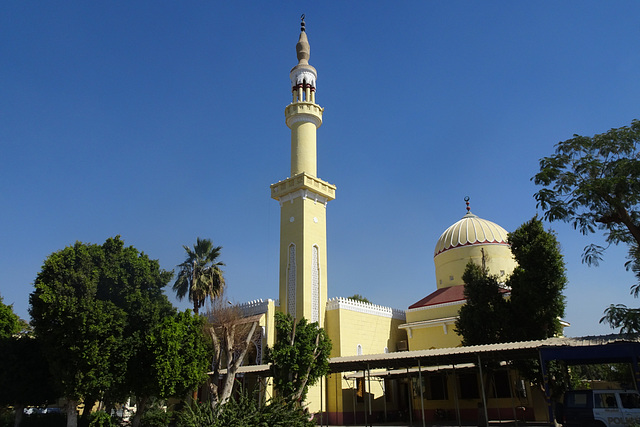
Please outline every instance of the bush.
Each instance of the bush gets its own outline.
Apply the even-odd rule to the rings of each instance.
[[[237,398],[229,400],[225,405],[220,405],[213,409],[209,403],[202,403],[194,405],[189,405],[178,415],[178,427],[185,427],[275,427],[307,427],[317,425],[309,419],[309,414],[292,402],[287,402],[282,399],[274,399],[258,408],[257,400],[242,392]]]
[[[99,412],[92,413],[90,419],[89,427],[117,427],[118,423],[112,419],[110,415],[103,411],[97,411]]]
[[[141,420],[141,427],[166,427],[170,422],[171,418],[171,414],[166,412],[160,408],[150,408],[143,413]]]
[[[1,410],[0,408],[0,427],[13,427],[14,423],[14,415],[13,411],[6,408],[2,408]]]

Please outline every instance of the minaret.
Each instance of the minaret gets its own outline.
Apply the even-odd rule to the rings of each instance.
[[[296,48],[298,63],[290,72],[292,91],[292,101],[285,109],[286,124],[291,130],[291,168],[290,177],[271,186],[271,197],[280,202],[281,212],[279,297],[281,311],[289,314],[298,319],[304,317],[311,322],[319,322],[320,326],[324,326],[324,316],[327,299],[327,257],[326,234],[326,203],[335,198],[335,186],[317,178],[316,141],[316,130],[322,123],[323,108],[316,104],[315,96],[317,72],[309,63],[310,47],[305,30],[304,16],[303,14],[300,35]]]

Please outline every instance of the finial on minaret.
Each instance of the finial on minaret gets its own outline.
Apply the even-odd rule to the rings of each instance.
[[[465,200],[467,213],[470,213],[470,201],[469,203],[470,198],[471,197],[467,196],[463,199]]]
[[[301,31],[298,43],[296,45],[297,57],[299,64],[305,65],[309,65],[310,50],[310,46],[307,38],[304,19],[306,14],[301,14]]]

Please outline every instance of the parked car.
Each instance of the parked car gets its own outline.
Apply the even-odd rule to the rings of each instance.
[[[564,427],[570,426],[609,427],[626,427],[636,423],[640,424],[640,394],[634,390],[573,390],[565,392],[562,413],[562,422]]]

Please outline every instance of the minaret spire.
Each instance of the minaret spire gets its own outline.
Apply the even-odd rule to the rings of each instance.
[[[286,123],[291,130],[291,177],[303,172],[316,176],[316,129],[322,125],[323,108],[316,104],[315,96],[317,73],[316,69],[309,64],[310,48],[304,22],[304,15],[302,15],[301,31],[296,48],[298,63],[290,72],[290,76],[292,88],[292,103],[285,110]]]
[[[297,57],[300,65],[308,65],[308,61],[310,56],[310,46],[306,34],[305,22],[304,19],[306,15],[302,14],[301,19],[301,33],[298,42],[296,46]]]

